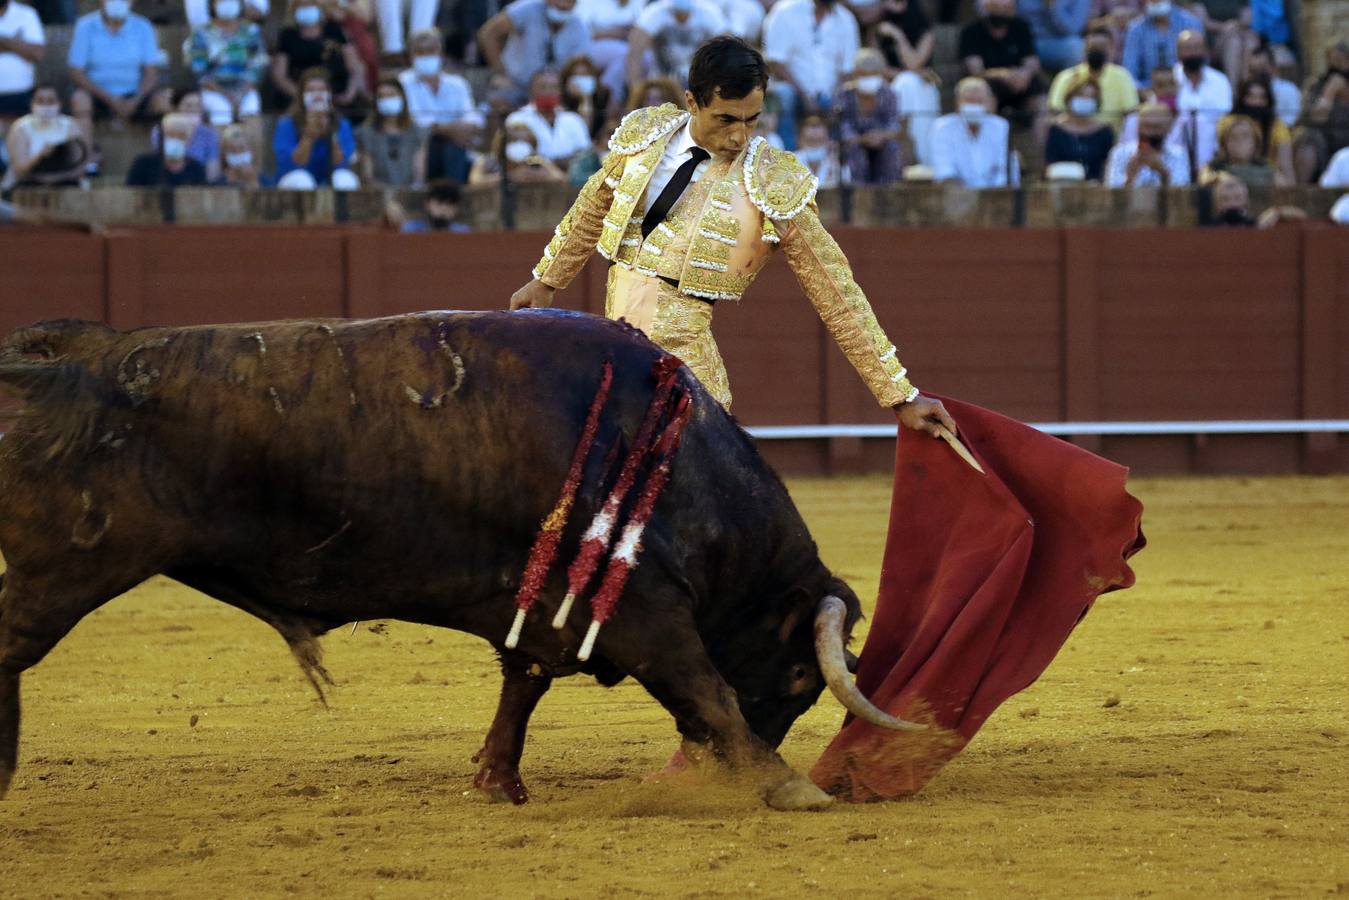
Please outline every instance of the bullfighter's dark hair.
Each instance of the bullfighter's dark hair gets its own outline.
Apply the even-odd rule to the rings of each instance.
[[[723,35],[706,40],[694,53],[689,70],[688,86],[698,106],[708,106],[718,95],[724,99],[736,100],[746,97],[756,89],[767,90],[768,70],[766,62],[758,50],[738,37]]]

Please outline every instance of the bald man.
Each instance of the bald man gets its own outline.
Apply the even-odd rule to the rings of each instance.
[[[207,175],[202,163],[187,156],[187,148],[200,118],[183,113],[172,113],[162,117],[160,146],[158,150],[137,157],[129,170],[126,182],[128,186],[148,187],[157,186],[203,186],[207,184]]]

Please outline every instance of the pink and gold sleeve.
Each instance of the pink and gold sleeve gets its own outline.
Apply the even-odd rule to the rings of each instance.
[[[612,202],[614,189],[626,158],[616,153],[611,153],[597,172],[588,179],[572,206],[555,229],[554,235],[545,249],[543,256],[533,270],[534,277],[553,288],[561,289],[566,287],[582,269],[597,245],[603,229],[603,222]]]

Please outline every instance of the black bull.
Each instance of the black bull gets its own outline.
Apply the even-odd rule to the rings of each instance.
[[[861,613],[854,593],[828,571],[788,493],[746,435],[685,369],[678,376],[695,404],[668,486],[655,509],[637,568],[588,663],[575,657],[590,614],[582,601],[560,632],[549,625],[564,589],[563,571],[600,502],[611,449],[627,447],[651,399],[656,346],[625,326],[577,313],[436,313],[363,321],[309,321],[119,332],[91,323],[59,320],[18,331],[0,349],[0,383],[18,391],[25,405],[0,445],[0,549],[8,566],[0,593],[0,797],[17,763],[20,673],[37,663],[89,612],[159,573],[263,619],[284,637],[315,687],[325,678],[316,638],[348,622],[388,618],[457,629],[481,636],[501,652],[504,678],[500,707],[480,752],[479,788],[522,803],[526,795],[518,770],[528,717],[555,677],[586,672],[609,684],[633,676],[672,714],[691,756],[702,750],[754,777],[775,807],[819,806],[828,799],[786,766],[773,750],[827,684],[847,702],[851,682],[838,671],[845,641]],[[614,385],[553,572],[515,650],[503,647],[528,549],[557,496],[606,358],[614,362]],[[832,651],[819,652],[814,630],[825,622]]]

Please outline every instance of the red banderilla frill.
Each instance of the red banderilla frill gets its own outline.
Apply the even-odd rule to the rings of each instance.
[[[544,521],[530,553],[515,600],[516,612],[512,626],[505,642],[506,647],[512,649],[517,646],[526,616],[543,586],[549,570],[556,558],[562,532],[569,518],[583,472],[584,466],[595,440],[601,413],[609,395],[613,379],[613,362],[605,361],[602,378],[592,401],[565,480],[556,504]]]
[[[652,367],[656,382],[651,402],[625,459],[618,478],[605,502],[583,536],[577,557],[569,567],[567,592],[552,624],[558,630],[563,628],[576,598],[586,587],[608,548],[623,503],[633,486],[642,463],[647,458],[654,435],[666,410],[682,363],[678,358],[666,354]]]
[[[631,573],[637,567],[637,558],[642,548],[642,537],[655,505],[668,481],[674,454],[679,445],[683,430],[692,414],[691,397],[686,393],[681,393],[674,402],[672,414],[661,436],[651,451],[654,466],[618,541],[599,589],[591,601],[592,620],[577,656],[580,661],[588,660],[592,652],[600,627],[615,611],[621,593]]]

